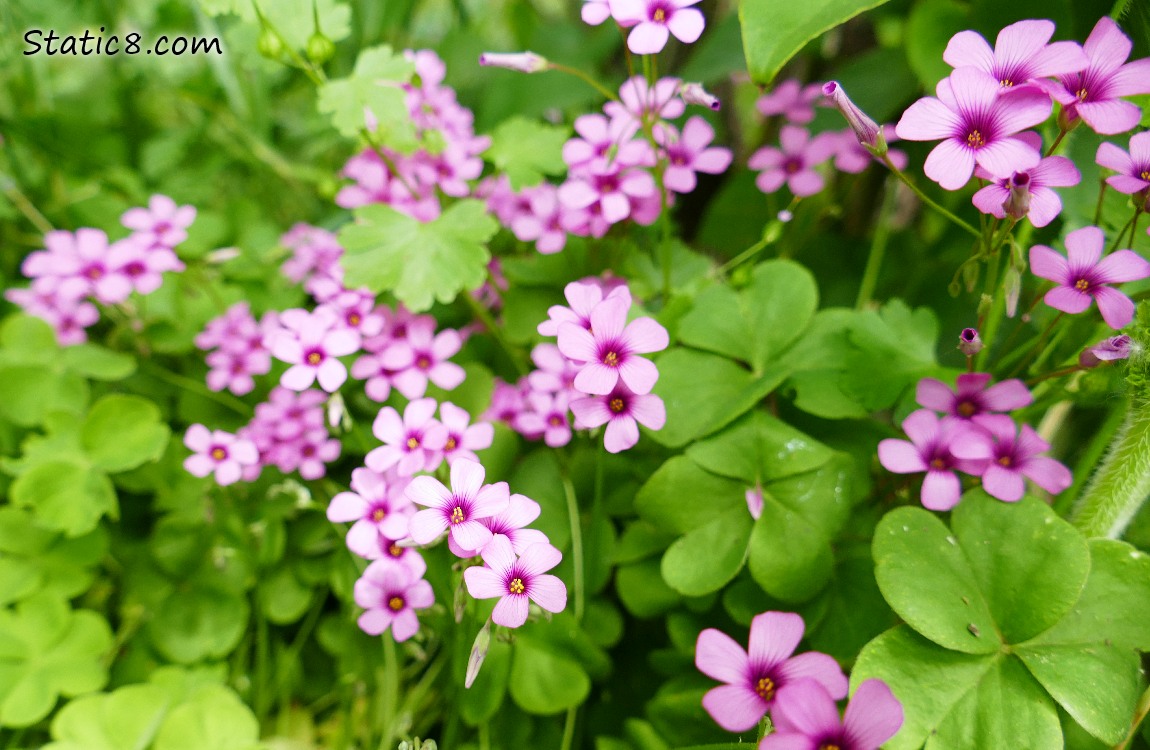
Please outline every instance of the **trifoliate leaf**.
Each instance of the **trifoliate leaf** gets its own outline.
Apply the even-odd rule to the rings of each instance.
[[[343,135],[354,138],[365,126],[365,110],[369,110],[378,123],[377,133],[382,143],[390,148],[401,151],[408,151],[415,147],[414,127],[408,113],[405,93],[399,85],[409,81],[414,71],[414,65],[386,45],[363,50],[358,58],[352,75],[346,78],[328,81],[318,88],[318,108],[321,113],[330,114],[333,125]]]
[[[138,396],[119,394],[111,394],[100,399],[91,409],[81,429],[81,443],[85,451],[97,467],[109,472],[125,471],[159,458],[167,445],[171,430],[160,421],[160,410],[152,401]]]
[[[561,175],[567,170],[562,155],[562,148],[569,136],[568,128],[546,125],[518,116],[504,121],[492,135],[492,144],[484,155],[485,159],[509,177],[512,189],[516,191],[539,184],[544,179],[544,175]]]
[[[338,239],[347,251],[343,261],[348,288],[365,286],[375,293],[391,292],[412,311],[419,312],[429,309],[434,302],[451,303],[461,291],[477,289],[486,277],[485,268],[490,256],[485,244],[498,228],[496,221],[487,214],[483,203],[477,200],[463,200],[452,205],[433,221],[424,223],[382,204],[364,206],[355,211],[356,222],[343,228]]]

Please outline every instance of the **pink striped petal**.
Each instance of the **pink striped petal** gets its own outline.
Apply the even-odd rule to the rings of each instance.
[[[552,575],[542,575],[535,578],[531,581],[530,588],[527,592],[529,598],[546,611],[553,613],[561,612],[566,607],[567,599],[567,589],[560,579]]]

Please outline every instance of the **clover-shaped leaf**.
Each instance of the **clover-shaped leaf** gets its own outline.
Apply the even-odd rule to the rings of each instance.
[[[355,137],[365,126],[365,113],[369,110],[377,122],[382,141],[389,147],[398,150],[408,150],[415,145],[414,127],[408,113],[405,90],[399,85],[409,81],[414,70],[414,64],[385,45],[361,50],[351,77],[327,81],[318,88],[318,105],[319,111],[330,115],[333,124],[340,133],[348,137]]]

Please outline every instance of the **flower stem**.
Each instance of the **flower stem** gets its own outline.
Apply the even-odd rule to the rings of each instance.
[[[487,330],[496,340],[503,349],[520,375],[528,374],[523,361],[523,353],[515,347],[511,343],[506,337],[503,330],[495,321],[487,309],[469,293],[465,292],[460,295],[470,307],[473,313],[483,324]]]
[[[877,222],[874,231],[865,269],[856,300],[856,309],[862,310],[870,303],[877,281],[890,234],[889,219],[895,207],[896,202],[897,186],[887,183]]]
[[[560,750],[570,750],[574,739],[575,728],[577,716],[577,707],[570,707],[567,712],[564,727],[564,731],[561,743]]]
[[[600,93],[609,100],[618,100],[617,96],[605,86],[583,71],[573,67],[550,61],[548,61],[548,68],[574,76],[582,80]]]
[[[1115,539],[1121,536],[1150,493],[1150,402],[1145,393],[1132,395],[1125,421],[1115,437],[1109,452],[1087,487],[1072,516],[1071,522],[1088,537],[1105,537]]]
[[[1150,712],[1150,687],[1141,696],[1137,705],[1130,729],[1126,736],[1122,742],[1114,746],[1113,750],[1126,750],[1131,743],[1139,727]]]
[[[884,164],[927,205],[935,211],[949,220],[956,225],[973,236],[981,240],[982,236],[981,232],[967,222],[961,219],[929,197],[911,181],[909,177],[895,166],[887,154],[882,157]]]
[[[561,474],[563,487],[565,494],[571,532],[574,575],[573,613],[577,623],[582,621],[584,609],[584,566],[582,533],[579,509],[574,488],[565,465]]]
[[[251,416],[252,410],[245,402],[228,394],[211,390],[203,383],[194,379],[171,371],[153,362],[144,360],[139,363],[141,371],[159,379],[214,401],[245,417]]]
[[[1049,148],[1044,157],[1048,157],[1052,155],[1063,140],[1069,131],[1064,129],[1060,129],[1059,133]]]

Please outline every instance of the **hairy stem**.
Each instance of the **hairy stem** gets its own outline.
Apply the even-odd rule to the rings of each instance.
[[[1110,451],[1088,485],[1072,516],[1072,523],[1088,537],[1119,538],[1150,493],[1150,400],[1140,395],[1131,399],[1125,421],[1111,444]]]

